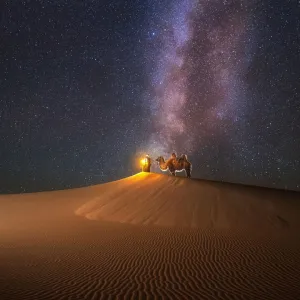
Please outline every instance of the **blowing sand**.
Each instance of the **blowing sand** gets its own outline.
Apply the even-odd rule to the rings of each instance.
[[[197,299],[300,299],[300,194],[296,193],[187,179],[156,174],[140,173],[134,176],[110,183],[78,189],[30,194],[0,196],[0,299]]]

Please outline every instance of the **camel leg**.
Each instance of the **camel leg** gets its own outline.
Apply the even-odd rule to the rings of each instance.
[[[174,176],[175,176],[175,170],[170,170],[171,175]]]
[[[175,177],[175,169],[171,167],[171,169],[169,166],[169,171],[173,177],[174,175]]]

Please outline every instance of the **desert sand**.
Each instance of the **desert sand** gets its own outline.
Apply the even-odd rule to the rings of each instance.
[[[159,174],[141,173],[118,181],[84,188],[60,191],[0,196],[0,299],[167,299],[300,299],[300,197],[299,193],[168,176]]]

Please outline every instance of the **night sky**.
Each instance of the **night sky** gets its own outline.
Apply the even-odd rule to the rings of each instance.
[[[1,1],[0,52],[0,121],[0,193],[12,193],[71,188],[111,181],[137,173],[139,158],[147,153],[154,158],[160,155],[169,156],[171,152],[186,153],[193,166],[192,177],[295,190],[300,190],[300,11],[299,1],[209,0],[178,0],[78,1],[56,0],[48,1]],[[160,172],[156,166],[153,171]]]

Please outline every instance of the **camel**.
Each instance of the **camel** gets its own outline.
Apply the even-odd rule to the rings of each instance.
[[[166,161],[165,161],[163,156],[159,156],[156,160],[158,162],[159,166],[162,171],[166,171],[169,170],[169,171],[174,177],[176,172],[180,172],[184,170],[185,170],[186,176],[186,177],[190,178],[191,176],[192,164],[187,160],[187,156],[185,155],[183,155],[177,159],[173,159],[171,158]]]

